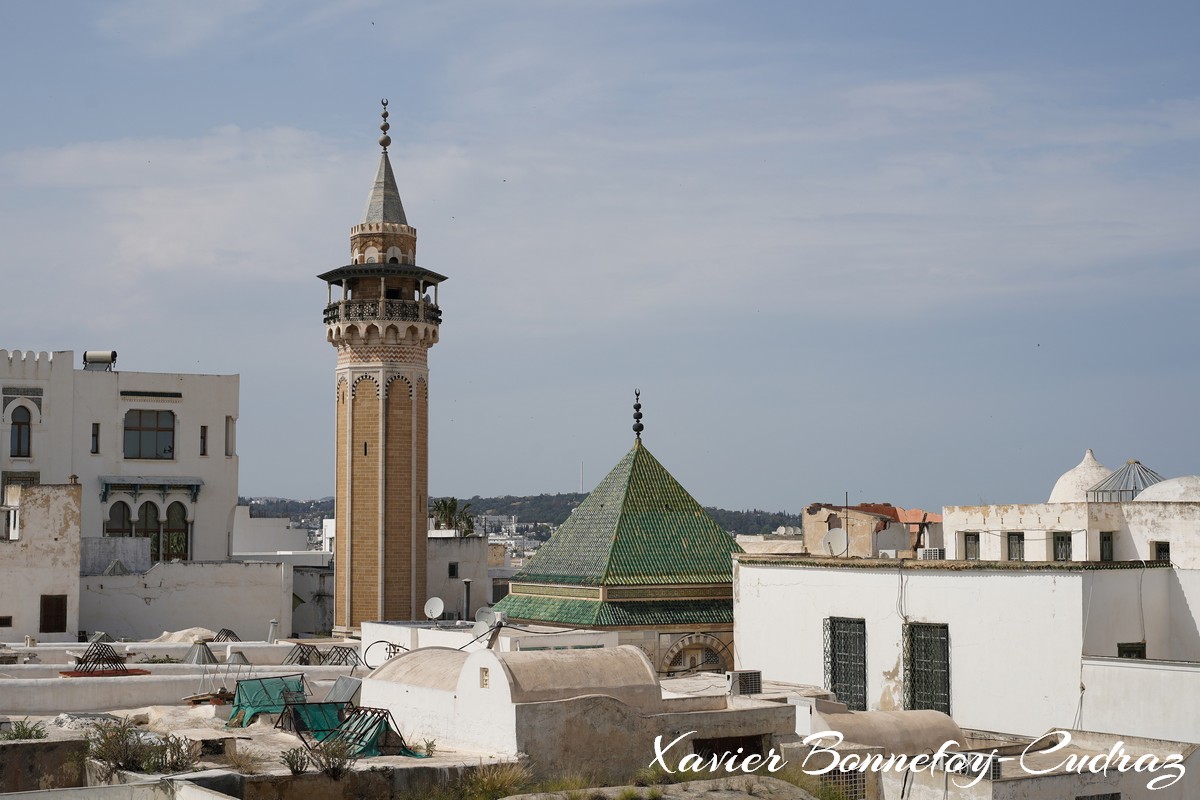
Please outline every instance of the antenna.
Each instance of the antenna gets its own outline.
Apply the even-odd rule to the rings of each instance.
[[[424,612],[427,618],[431,620],[437,620],[444,613],[445,605],[441,598],[435,596],[428,599],[424,607]]]
[[[473,626],[471,632],[473,639],[478,639],[482,637],[490,630],[491,626],[486,622],[481,620],[476,622]]]

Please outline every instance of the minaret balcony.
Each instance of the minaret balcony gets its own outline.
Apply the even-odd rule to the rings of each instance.
[[[327,325],[345,322],[380,320],[395,321],[414,321],[439,325],[441,321],[441,312],[437,305],[422,301],[365,299],[363,300],[348,300],[330,303],[324,310],[324,321]]]

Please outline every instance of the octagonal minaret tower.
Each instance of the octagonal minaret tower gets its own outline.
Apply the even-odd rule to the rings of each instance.
[[[428,349],[438,341],[441,316],[437,285],[446,277],[415,265],[416,230],[408,224],[387,152],[390,142],[387,103],[384,99],[380,164],[361,222],[350,229],[351,263],[318,276],[329,286],[324,318],[328,340],[336,349],[336,508],[334,626],[339,633],[356,630],[364,620],[405,620],[417,618],[426,600],[426,541],[428,525]]]

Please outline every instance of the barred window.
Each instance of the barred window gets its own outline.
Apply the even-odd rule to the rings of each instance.
[[[1007,559],[1010,561],[1024,561],[1024,532],[1007,533]]]
[[[908,623],[904,630],[905,708],[909,710],[936,710],[951,714],[950,681],[950,661],[948,624]]]
[[[979,560],[980,557],[979,552],[980,536],[978,532],[974,533],[969,532],[963,534],[963,556],[965,560]]]
[[[851,710],[866,710],[865,620],[832,617],[825,620],[825,674],[826,688],[835,693],[839,702],[843,703]]]
[[[1114,560],[1114,532],[1109,531],[1100,533],[1100,560],[1103,562],[1110,562]]]
[[[1070,533],[1060,532],[1053,533],[1053,552],[1055,561],[1068,561],[1072,560],[1072,538]]]

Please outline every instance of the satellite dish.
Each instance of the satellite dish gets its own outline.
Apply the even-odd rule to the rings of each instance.
[[[471,632],[473,637],[477,639],[482,637],[490,631],[491,625],[483,621],[477,621],[474,625]]]
[[[848,550],[848,537],[845,529],[837,528],[830,531],[822,540],[821,549],[822,554],[834,556],[843,556],[847,554]]]
[[[478,609],[475,615],[475,620],[480,623],[484,623],[489,627],[495,623],[496,617],[496,613],[486,606]]]
[[[424,612],[427,618],[431,620],[436,620],[443,614],[445,606],[442,599],[436,596],[428,599],[424,607]]]

